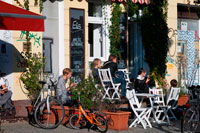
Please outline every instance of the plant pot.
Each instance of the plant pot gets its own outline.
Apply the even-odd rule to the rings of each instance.
[[[106,115],[106,116],[108,123],[108,128],[111,129],[117,130],[120,131],[124,130],[128,130],[128,120],[131,113],[132,112],[127,112],[123,111],[113,112],[103,111]]]
[[[28,119],[28,120],[30,124],[34,124],[35,123],[33,110],[32,105],[28,105],[26,106],[27,112],[28,117],[27,115]]]
[[[182,106],[187,104],[185,103],[187,103],[189,99],[187,95],[186,94],[181,96],[180,96],[178,100],[178,106]]]
[[[77,111],[79,110],[68,106],[64,106],[65,112],[64,118],[62,122],[62,124],[66,125],[67,124],[69,123],[69,119],[71,116],[73,114]],[[60,120],[60,119],[62,115],[62,110],[60,106],[56,106],[53,108],[57,111],[59,120]]]
[[[52,123],[55,123],[55,121],[59,121],[62,115],[62,110],[60,106],[55,106],[53,107],[52,107],[54,114],[53,112],[51,116],[50,114],[50,118],[49,118]],[[66,124],[64,125],[68,124],[70,116],[76,112],[74,111],[78,111],[78,110],[71,107],[65,106],[64,105],[65,113],[64,118],[62,122],[62,124]],[[29,122],[32,122],[33,124],[34,120],[34,115],[32,107],[32,105],[28,105],[26,106],[28,114]],[[43,117],[45,117],[44,115]]]

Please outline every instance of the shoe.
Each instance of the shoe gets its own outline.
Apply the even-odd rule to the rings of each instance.
[[[13,109],[7,109],[6,112],[6,116],[15,116],[16,113],[15,108],[11,108]]]

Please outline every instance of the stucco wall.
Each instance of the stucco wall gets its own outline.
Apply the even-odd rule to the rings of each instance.
[[[166,78],[168,81],[168,82],[172,79],[178,79],[177,62],[176,64],[177,58],[177,37],[176,33],[175,36],[172,36],[172,30],[177,30],[177,22],[178,24],[177,20],[178,16],[177,15],[178,13],[177,12],[178,8],[177,10],[177,5],[178,3],[187,4],[187,1],[185,0],[168,0],[168,19],[167,17],[168,28],[171,28],[172,29],[170,33],[169,32],[169,37],[170,37],[173,43],[172,44],[169,50],[168,56],[167,71],[168,72],[166,76]]]
[[[12,31],[13,39],[13,46],[17,49],[13,51],[13,59],[14,63],[13,68],[14,72],[13,73],[13,95],[12,99],[15,100],[22,100],[27,99],[27,98],[26,94],[23,93],[20,86],[19,80],[21,72],[24,70],[24,67],[20,65],[18,65],[18,62],[17,57],[19,57],[21,52],[23,51],[23,42],[25,41],[19,41],[20,39],[21,31]],[[32,52],[35,53],[42,52],[42,32],[31,32],[29,33],[35,35],[36,38],[40,37],[39,43],[35,43],[35,46],[34,44],[35,40],[33,38],[31,39],[32,47]],[[38,5],[36,8],[34,5],[34,0],[31,0],[30,3],[30,11],[34,12],[35,13],[39,13],[39,9]],[[13,5],[18,6],[14,0],[12,1]],[[21,3],[23,3],[23,0],[20,0]],[[25,39],[25,34],[24,37]]]

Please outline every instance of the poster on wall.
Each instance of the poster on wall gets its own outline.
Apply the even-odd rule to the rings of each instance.
[[[70,54],[71,60],[70,58],[71,68],[73,73],[72,77],[73,75],[74,80],[79,81],[81,76],[84,75],[84,40],[84,9],[78,9],[70,8]]]

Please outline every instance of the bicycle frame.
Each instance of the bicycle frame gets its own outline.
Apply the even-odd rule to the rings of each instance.
[[[93,113],[91,113],[91,116],[87,115],[87,114],[84,110],[80,104],[79,106],[79,110],[77,114],[79,114],[79,117],[77,122],[78,124],[81,119],[82,113],[83,115],[91,124],[96,125],[101,125],[95,117],[97,115]]]
[[[49,103],[49,99],[51,95],[51,91],[50,88],[51,90],[51,85],[48,85],[47,91],[47,95],[45,99],[46,99],[47,110],[49,114],[51,111],[50,110]],[[41,92],[40,90],[40,93],[34,105],[35,108],[40,98],[40,103],[44,98],[44,89],[45,91],[44,87],[43,85]],[[53,80],[52,82],[50,78],[50,80],[53,85]],[[40,109],[43,110],[43,108]]]

